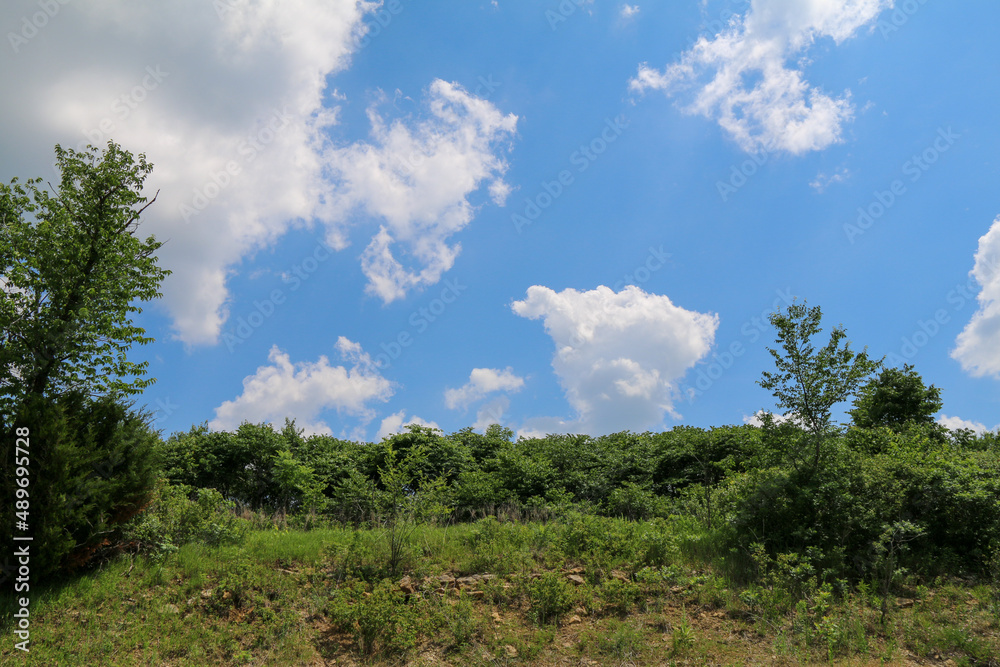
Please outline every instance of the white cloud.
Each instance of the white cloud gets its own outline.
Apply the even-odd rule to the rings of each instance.
[[[503,370],[484,368],[475,368],[470,374],[469,382],[457,389],[447,389],[444,394],[446,406],[450,409],[464,409],[470,404],[480,400],[489,394],[502,391],[509,392],[518,392],[524,385],[524,379],[515,375],[512,369],[509,367]]]
[[[623,4],[620,10],[620,19],[627,21],[633,18],[640,13],[640,7],[636,5]]]
[[[830,174],[823,172],[819,173],[814,180],[809,185],[819,193],[823,193],[831,185],[846,182],[852,175],[849,169],[843,167]]]
[[[667,414],[674,415],[673,402],[676,396],[676,381],[710,351],[719,322],[717,315],[692,312],[674,305],[668,297],[647,293],[633,285],[617,293],[604,285],[590,291],[565,290],[558,293],[542,285],[528,288],[526,299],[512,303],[513,312],[523,317],[542,320],[556,347],[552,365],[576,414],[572,419],[542,418],[524,424],[524,432],[586,432],[594,435],[622,430],[640,430],[660,426]]]
[[[65,4],[29,42],[0,52],[0,86],[17,91],[17,104],[0,105],[0,123],[19,130],[0,135],[0,177],[52,175],[52,146],[104,145],[111,138],[135,153],[145,153],[155,167],[146,187],[150,195],[160,189],[158,201],[147,212],[140,232],[167,241],[159,252],[161,264],[174,272],[164,281],[162,303],[171,316],[177,337],[189,344],[214,344],[227,318],[228,282],[239,261],[280,238],[291,226],[316,222],[326,225],[331,239],[344,247],[346,226],[374,218],[385,226],[364,257],[372,291],[389,301],[416,285],[432,284],[450,265],[459,248],[445,241],[469,222],[475,211],[465,197],[488,181],[496,199],[502,199],[504,163],[492,153],[495,139],[512,134],[515,119],[454,85],[439,81],[430,84],[429,120],[388,123],[373,113],[375,144],[333,148],[326,130],[337,122],[342,95],[328,87],[328,78],[346,69],[364,27],[363,18],[379,4],[354,0],[219,0],[176,0],[154,3],[108,0]],[[18,0],[0,5],[0,25],[17,26],[39,8],[35,2]],[[389,245],[402,244],[420,268],[414,271],[393,265]],[[426,158],[410,176],[397,169],[410,148]]]
[[[758,427],[762,427],[764,423],[763,418],[767,413],[767,411],[761,410],[751,416],[744,416],[743,419],[744,424],[750,425]],[[798,419],[794,413],[778,414],[771,413],[775,424],[779,424],[787,422],[795,423]]]
[[[991,376],[1000,380],[1000,216],[993,223],[987,234],[980,238],[974,267],[970,275],[982,286],[978,297],[979,309],[957,339],[957,345],[951,356],[959,361],[965,371],[976,377]]]
[[[273,346],[268,355],[269,365],[259,367],[255,374],[244,379],[242,395],[232,401],[226,401],[216,409],[216,418],[209,424],[213,429],[228,430],[238,427],[242,422],[281,421],[286,417],[296,419],[298,426],[305,429],[307,433],[332,434],[331,428],[324,422],[318,419],[321,413],[329,409],[358,418],[363,425],[375,418],[369,403],[388,400],[394,393],[393,384],[378,373],[369,355],[359,345],[341,336],[335,346],[343,359],[352,364],[351,368],[331,366],[327,356],[321,356],[317,362],[293,363],[288,354]]]
[[[753,0],[747,13],[734,19],[726,30],[709,39],[703,37],[677,61],[661,71],[642,64],[629,86],[633,92],[642,93],[649,89],[660,90],[671,96],[683,94],[683,110],[713,119],[747,152],[761,149],[786,151],[795,154],[822,149],[841,140],[842,126],[855,116],[849,92],[838,98],[832,97],[805,81],[800,60],[794,68],[788,66],[789,60],[799,56],[819,38],[829,37],[839,44],[873,21],[881,11],[892,6],[892,0]]]
[[[448,239],[466,226],[472,219],[476,210],[468,198],[486,182],[493,201],[502,205],[511,188],[501,179],[508,165],[497,154],[499,142],[510,138],[516,128],[517,116],[503,114],[488,101],[473,96],[458,85],[437,80],[430,86],[429,117],[409,125],[399,120],[388,125],[373,106],[368,113],[372,128],[372,143],[360,142],[347,147],[331,149],[325,157],[336,187],[330,202],[335,218],[346,220],[357,210],[384,223],[362,255],[362,267],[369,280],[368,291],[386,302],[401,298],[412,288],[436,283],[452,265],[460,247],[448,244]],[[392,245],[399,244],[409,254],[417,268],[406,268],[398,259]]]
[[[486,402],[478,409],[476,420],[472,427],[484,432],[491,424],[504,424],[503,418],[510,406],[510,399],[505,396],[500,396]]]
[[[951,417],[943,415],[938,419],[938,423],[950,430],[957,430],[966,429],[974,431],[976,434],[981,435],[988,432],[992,432],[1000,430],[1000,425],[990,429],[982,423],[963,419],[958,417]]]
[[[440,427],[434,422],[428,422],[416,416],[409,418],[405,417],[405,410],[393,414],[383,419],[377,434],[377,439],[381,440],[389,436],[406,432],[405,426],[412,424],[429,427],[440,430]]]

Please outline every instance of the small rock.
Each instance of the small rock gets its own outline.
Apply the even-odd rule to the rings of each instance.
[[[163,606],[162,609],[163,613],[178,614],[180,613],[180,609],[175,604],[169,603]]]
[[[400,589],[403,593],[408,594],[412,594],[416,592],[416,590],[410,577],[407,575],[402,578],[399,583]]]
[[[585,584],[585,580],[581,576],[573,574],[575,575],[568,575],[567,578],[570,582],[577,586]]]
[[[504,646],[505,653],[508,657],[513,658],[517,657],[518,653],[517,649],[513,646],[508,644]]]
[[[627,573],[617,570],[612,570],[611,575],[610,575],[612,579],[616,579],[624,582],[629,583],[631,580]]]
[[[582,623],[582,619],[577,615],[573,615],[573,616],[569,618],[568,623],[570,625],[578,624]]]
[[[473,590],[468,592],[469,596],[476,600],[485,598],[485,592],[480,590]]]
[[[502,618],[500,614],[496,611],[492,611],[492,617],[495,622],[500,623],[502,622]]]
[[[202,599],[209,599],[212,597],[213,591],[212,589],[203,589],[200,594]]]

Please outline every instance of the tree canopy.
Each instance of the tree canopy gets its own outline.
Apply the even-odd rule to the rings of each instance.
[[[771,390],[777,400],[778,407],[789,410],[796,420],[812,437],[812,467],[818,466],[821,458],[821,444],[831,427],[832,407],[856,393],[861,383],[879,369],[882,362],[870,360],[866,350],[854,352],[846,339],[846,332],[842,326],[833,327],[828,344],[817,350],[812,340],[820,331],[822,312],[819,306],[812,307],[792,303],[786,312],[777,311],[770,316],[770,321],[777,331],[776,342],[780,344],[781,350],[767,348],[775,362],[777,372],[763,372],[759,384],[762,388]]]
[[[55,152],[61,178],[57,188],[42,186],[42,178],[0,185],[0,413],[12,414],[30,396],[58,396],[74,390],[116,398],[137,393],[154,381],[144,378],[147,363],[132,363],[126,356],[132,346],[152,341],[131,320],[141,309],[139,304],[160,296],[159,285],[169,271],[157,267],[155,253],[161,244],[153,236],[143,239],[137,234],[141,215],[154,202],[142,195],[144,181],[153,168],[141,153],[137,158],[111,141],[103,152],[91,146],[82,153],[56,145]]]
[[[862,387],[854,403],[854,409],[849,412],[856,426],[866,428],[885,426],[897,432],[908,423],[929,424],[934,423],[933,415],[942,409],[941,390],[933,385],[927,387],[912,365],[906,364],[903,369],[895,368],[886,368]]]

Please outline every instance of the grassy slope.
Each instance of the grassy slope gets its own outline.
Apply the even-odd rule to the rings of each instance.
[[[650,550],[657,537],[634,539],[645,527],[608,520],[598,532],[572,533],[563,525],[417,527],[409,539],[413,549],[403,571],[390,578],[384,570],[383,542],[375,532],[335,530],[253,532],[242,546],[211,548],[190,544],[157,563],[144,558],[124,558],[60,587],[37,593],[32,608],[32,651],[29,659],[12,648],[9,614],[2,620],[4,641],[0,649],[1,665],[292,665],[369,664],[539,665],[788,664],[939,664],[996,665],[1000,649],[998,600],[993,587],[948,582],[901,591],[909,599],[896,599],[886,626],[881,626],[876,602],[854,594],[833,602],[815,591],[799,604],[761,606],[707,568],[681,555],[691,549]],[[489,573],[497,576],[489,581],[469,582],[460,592],[449,577]],[[410,596],[398,584],[402,574],[409,576]]]

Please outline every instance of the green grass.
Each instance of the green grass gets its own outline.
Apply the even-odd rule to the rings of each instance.
[[[406,579],[387,578],[385,542],[377,531],[345,529],[253,531],[242,545],[211,547],[191,543],[159,560],[126,556],[70,581],[33,591],[31,657],[13,650],[10,611],[0,621],[6,639],[0,649],[1,665],[216,665],[429,664],[484,665],[580,663],[584,658],[600,665],[719,664],[906,664],[908,659],[950,661],[958,665],[996,665],[1000,649],[996,588],[986,583],[928,581],[893,600],[886,624],[880,624],[879,601],[868,592],[833,595],[828,588],[807,585],[796,600],[772,586],[740,587],[712,566],[706,541],[692,537],[692,525],[683,521],[630,522],[596,517],[574,516],[544,523],[504,523],[494,520],[445,527],[417,526],[402,560]],[[494,577],[467,582],[459,591],[452,579],[486,574]]]

